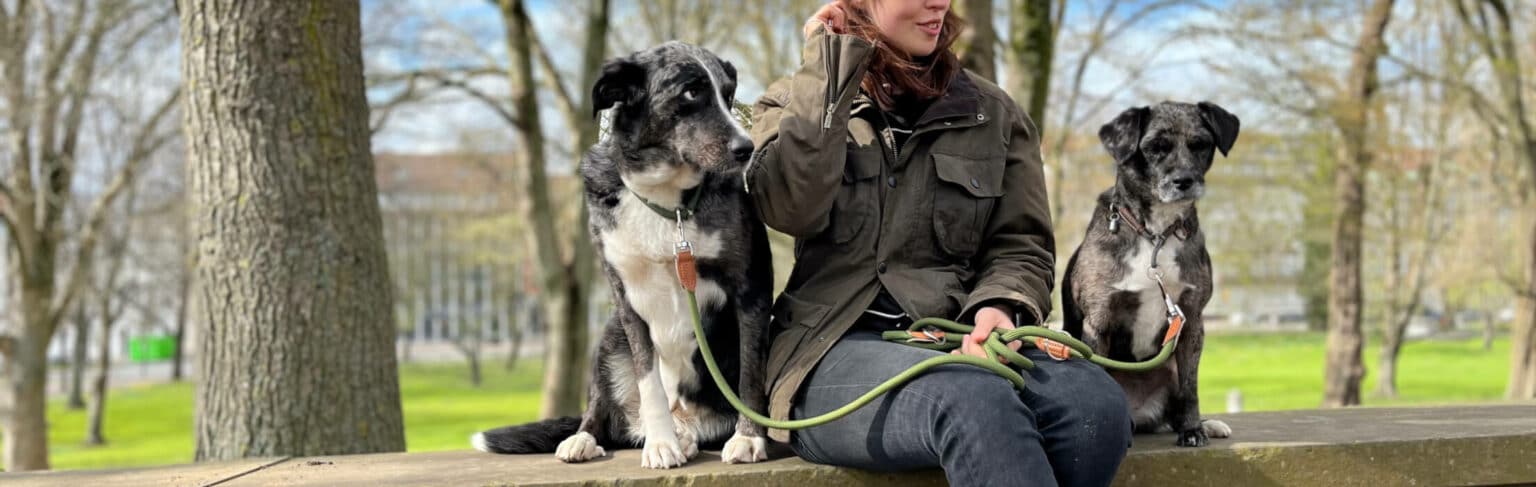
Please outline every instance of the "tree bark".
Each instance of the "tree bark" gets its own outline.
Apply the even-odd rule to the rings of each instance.
[[[965,0],[962,6],[962,12],[969,25],[965,31],[966,41],[961,60],[963,67],[986,79],[995,82],[997,78],[996,59],[996,47],[998,40],[993,24],[993,0]]]
[[[190,1],[179,1],[183,81],[188,94],[184,122],[188,151],[188,177],[195,230],[200,321],[195,455],[198,460],[402,451],[404,442],[393,334],[393,309],[369,137],[368,110],[363,76],[358,2],[253,2],[236,0]]]
[[[1353,55],[1346,80],[1347,92],[1334,111],[1334,122],[1340,132],[1342,141],[1335,183],[1336,219],[1334,225],[1330,276],[1329,329],[1326,348],[1324,407],[1340,407],[1360,404],[1360,381],[1364,374],[1362,355],[1364,339],[1361,330],[1361,312],[1363,297],[1361,282],[1361,259],[1363,216],[1365,209],[1365,177],[1373,155],[1369,143],[1369,118],[1377,89],[1377,61],[1385,50],[1384,32],[1390,19],[1394,0],[1373,0],[1363,18],[1364,27]]]

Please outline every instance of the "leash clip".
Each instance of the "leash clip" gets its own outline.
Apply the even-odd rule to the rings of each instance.
[[[1183,326],[1186,321],[1186,316],[1180,307],[1174,304],[1169,301],[1169,309],[1167,318],[1168,324],[1168,330],[1163,341],[1163,346],[1171,342],[1178,339],[1181,334]]]
[[[918,343],[941,344],[947,343],[947,335],[942,331],[935,330],[932,328],[924,328],[922,329],[909,331],[910,338],[906,340],[909,343]]]

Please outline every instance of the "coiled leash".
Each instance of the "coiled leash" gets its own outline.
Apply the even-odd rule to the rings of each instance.
[[[951,364],[966,364],[989,370],[1010,381],[1016,389],[1023,390],[1027,385],[1022,375],[997,360],[999,356],[1025,369],[1034,369],[1034,362],[1009,348],[1007,343],[1022,340],[1035,346],[1057,360],[1083,358],[1106,368],[1129,371],[1144,371],[1158,367],[1171,356],[1185,320],[1184,315],[1164,291],[1169,326],[1159,353],[1151,359],[1141,362],[1122,362],[1094,354],[1087,345],[1065,333],[1038,326],[1027,326],[992,332],[982,344],[987,358],[965,355],[941,355],[924,360],[882,383],[843,407],[815,417],[793,420],[776,420],[752,410],[742,402],[721,373],[705,337],[696,295],[698,273],[691,243],[683,237],[682,230],[685,215],[681,208],[673,215],[657,211],[677,223],[678,240],[675,246],[675,261],[678,278],[687,293],[696,341],[707,368],[717,386],[732,406],[755,423],[774,429],[797,430],[825,424],[838,419],[866,405],[881,395],[937,366]],[[947,339],[950,334],[969,334],[975,327],[945,319],[931,317],[917,320],[904,331],[887,331],[881,336],[885,340],[937,351],[950,351],[961,347],[961,341]],[[1154,273],[1154,277],[1162,287],[1161,276]]]

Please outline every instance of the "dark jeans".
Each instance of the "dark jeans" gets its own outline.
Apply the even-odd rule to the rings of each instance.
[[[1079,359],[1057,362],[1036,349],[1026,347],[1023,353],[1037,364],[1035,369],[1027,372],[1028,391],[1019,394],[1008,381],[991,372],[970,366],[952,365],[936,368],[836,422],[795,432],[790,443],[796,453],[811,462],[885,471],[941,467],[950,483],[957,486],[1109,486],[1130,444],[1132,427],[1123,391],[1100,367]],[[856,329],[843,337],[821,361],[803,387],[791,413],[796,419],[822,414],[843,405],[914,364],[941,353],[883,341],[875,332]]]

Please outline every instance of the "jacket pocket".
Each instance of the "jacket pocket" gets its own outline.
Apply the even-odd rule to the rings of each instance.
[[[798,299],[786,292],[780,294],[773,306],[771,314],[773,323],[771,327],[773,338],[771,342],[768,360],[767,376],[771,384],[776,386],[790,365],[789,360],[802,345],[803,341],[814,336],[832,310],[830,306]]]
[[[981,242],[986,225],[997,202],[1003,194],[1004,161],[966,157],[934,153],[932,157],[937,177],[940,181],[934,191],[934,210],[933,221],[936,238],[942,250],[950,255],[967,258],[975,254]]]
[[[871,182],[879,176],[881,163],[879,149],[878,147],[871,149],[849,149],[839,193],[836,198],[828,231],[832,241],[838,244],[848,243],[860,234],[868,221],[874,218],[875,210],[874,206],[878,203],[878,189]]]

